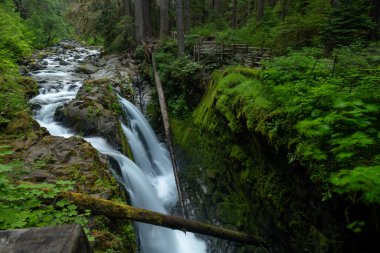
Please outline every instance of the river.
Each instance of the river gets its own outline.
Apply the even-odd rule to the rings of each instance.
[[[121,122],[124,133],[127,138],[134,157],[134,162],[118,151],[114,149],[100,136],[87,136],[83,138],[101,153],[111,157],[118,162],[122,175],[123,184],[130,195],[133,206],[139,207],[163,213],[169,214],[178,201],[174,177],[168,152],[163,144],[159,142],[156,135],[143,115],[134,105],[124,98],[118,97],[128,122]],[[34,117],[42,127],[46,128],[51,135],[67,138],[76,135],[73,131],[57,122],[54,117],[55,110],[76,97],[77,93],[87,75],[75,73],[77,66],[88,57],[99,57],[99,50],[87,48],[74,44],[75,46],[69,49],[55,50],[59,53],[45,57],[39,61],[45,69],[31,72],[32,76],[39,84],[39,95],[31,99],[30,103],[36,108]],[[138,237],[139,252],[146,253],[202,253],[207,251],[205,242],[197,238],[191,233],[185,233],[151,225],[135,222],[135,230]]]

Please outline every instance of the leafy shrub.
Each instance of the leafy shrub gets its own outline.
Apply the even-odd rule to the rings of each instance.
[[[29,227],[36,226],[43,226],[67,223],[76,223],[85,226],[88,222],[89,210],[83,214],[79,214],[76,206],[64,199],[57,201],[57,196],[62,192],[72,190],[72,186],[73,182],[67,181],[58,181],[54,184],[44,183],[35,184],[29,183],[13,183],[14,179],[10,178],[10,174],[15,175],[15,172],[23,166],[15,161],[7,164],[0,164],[0,229],[8,229]],[[0,152],[0,158],[5,155],[11,153],[3,145]]]

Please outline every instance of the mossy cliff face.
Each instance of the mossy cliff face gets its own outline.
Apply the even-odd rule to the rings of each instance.
[[[180,122],[173,122],[175,137],[178,143],[185,151],[183,158],[187,164],[184,174],[188,186],[187,195],[200,205],[198,216],[261,236],[271,245],[272,252],[344,252],[353,247],[368,247],[363,244],[362,236],[357,236],[346,229],[347,223],[344,212],[347,203],[339,196],[334,194],[330,181],[330,173],[341,170],[339,162],[333,159],[320,160],[311,158],[304,145],[312,140],[299,126],[309,117],[315,117],[316,112],[336,115],[340,113],[333,107],[336,96],[329,85],[320,83],[321,78],[315,80],[308,78],[310,83],[306,90],[299,90],[306,80],[301,80],[302,70],[293,77],[287,69],[269,69],[264,71],[240,67],[236,67],[216,72],[202,101],[193,114],[193,118]],[[376,229],[372,222],[377,223],[375,211],[376,207],[363,207],[363,204],[355,203],[355,209],[362,207],[364,211],[358,216],[352,208],[349,217],[365,220],[370,234],[367,242],[370,242]],[[331,155],[324,136],[324,142],[314,137],[315,147],[320,147],[320,154]],[[329,72],[327,68],[314,70],[321,76]],[[255,252],[256,249],[242,247],[240,252]],[[277,86],[271,78],[283,83]],[[342,136],[351,134],[342,131]],[[291,83],[287,86],[287,77]],[[349,131],[358,131],[354,127]],[[343,95],[341,99],[348,99]]]

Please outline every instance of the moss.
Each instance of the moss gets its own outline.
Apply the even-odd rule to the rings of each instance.
[[[221,222],[250,233],[265,236],[270,242],[273,237],[273,245],[285,248],[290,247],[288,251],[301,252],[305,249],[315,253],[315,240],[333,236],[339,239],[340,235],[336,226],[321,231],[314,217],[324,208],[320,198],[314,193],[319,190],[311,183],[309,177],[297,163],[288,164],[288,157],[284,149],[297,139],[292,129],[294,125],[286,118],[288,114],[282,109],[277,109],[269,91],[262,84],[262,71],[239,67],[214,72],[206,93],[201,102],[194,112],[191,118],[181,121],[172,121],[174,139],[184,150],[183,160],[188,157],[185,176],[189,186],[190,195],[197,195],[193,200],[201,206],[205,213]],[[339,250],[341,245],[338,239],[333,241],[325,241],[325,246],[318,248],[319,252],[328,252],[332,249]],[[305,240],[305,235],[314,228],[319,232]],[[287,242],[282,238],[290,238]]]
[[[120,134],[121,138],[121,146],[123,154],[130,158],[128,159],[134,160],[133,154],[127,139],[125,136],[125,135],[121,126],[121,124],[118,125],[118,130]]]

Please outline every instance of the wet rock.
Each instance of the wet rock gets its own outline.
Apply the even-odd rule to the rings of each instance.
[[[84,63],[86,64],[81,64],[75,71],[76,73],[87,74],[93,74],[98,71],[98,68],[92,64],[88,63]]]
[[[77,224],[73,224],[71,225],[63,225],[41,228],[31,228],[0,231],[0,253],[19,253],[23,252],[34,253],[63,252],[68,253],[93,253],[88,240],[81,226]]]
[[[72,91],[76,89],[78,86],[73,84],[74,85],[70,85],[68,89],[68,91]]]
[[[43,66],[37,62],[33,62],[29,64],[29,69],[33,71],[37,70],[41,70],[44,69],[44,66]]]
[[[118,130],[120,126],[119,120],[117,114],[120,110],[119,104],[115,94],[110,87],[111,83],[109,79],[101,79],[93,81],[87,80],[80,89],[76,98],[68,103],[63,107],[57,109],[55,115],[56,120],[60,121],[65,125],[77,132],[81,133],[85,136],[103,136],[114,148],[122,148],[122,139]]]
[[[25,77],[18,79],[18,84],[22,86],[23,88],[23,90],[27,98],[29,98],[29,99],[38,94],[38,85],[36,81],[31,78]]]
[[[98,59],[98,60],[94,62],[94,64],[95,66],[100,68],[101,67],[107,66],[106,65],[106,64],[105,60],[101,59]]]
[[[30,172],[23,179],[27,178],[29,182],[40,182],[43,177],[48,182],[54,182],[58,180],[70,180],[75,181],[75,189],[81,192],[92,194],[102,194],[107,193],[108,196],[112,197],[116,194],[122,194],[115,180],[108,169],[108,163],[105,157],[97,152],[91,145],[81,138],[73,137],[67,138],[52,136],[42,136],[39,140],[31,145],[23,154],[24,158],[25,169]]]
[[[45,60],[43,61],[42,61],[41,65],[47,66],[48,64],[49,63]]]
[[[69,65],[69,63],[63,60],[61,60],[60,59],[59,64],[64,66]]]
[[[72,43],[62,43],[61,46],[62,48],[67,49],[75,49],[76,45]]]
[[[20,67],[19,70],[20,75],[25,76],[31,76],[31,75],[27,68],[25,67]]]

